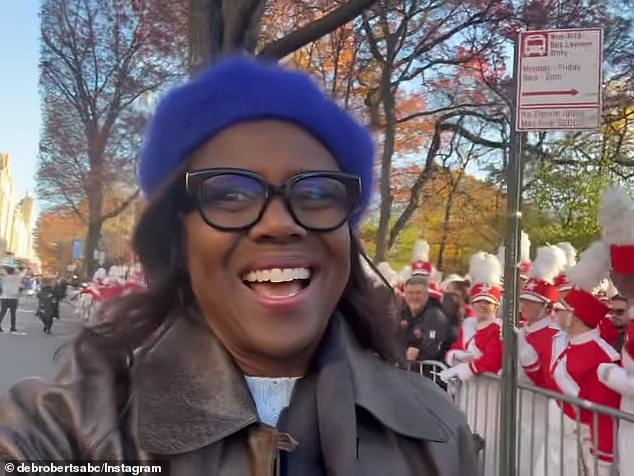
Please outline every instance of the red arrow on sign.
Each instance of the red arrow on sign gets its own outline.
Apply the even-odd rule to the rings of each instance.
[[[579,92],[573,88],[574,89],[555,91],[540,91],[526,92],[522,93],[522,96],[544,96],[565,95],[576,96]]]

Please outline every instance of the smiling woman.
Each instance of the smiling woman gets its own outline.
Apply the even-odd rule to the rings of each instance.
[[[172,475],[245,475],[475,475],[470,433],[462,416],[432,383],[396,368],[392,343],[393,323],[384,293],[376,292],[360,261],[361,247],[356,228],[372,189],[373,147],[368,133],[330,100],[303,74],[241,58],[229,58],[170,94],[161,102],[147,136],[140,165],[140,181],[149,202],[135,233],[134,246],[147,274],[148,290],[116,301],[104,311],[108,318],[99,326],[85,330],[73,345],[67,368],[52,385],[32,379],[16,384],[0,403],[0,459],[169,460]]]

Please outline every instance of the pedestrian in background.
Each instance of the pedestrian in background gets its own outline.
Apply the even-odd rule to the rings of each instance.
[[[621,352],[626,338],[626,329],[629,322],[627,313],[628,307],[628,303],[627,298],[619,294],[615,294],[610,300],[610,308],[609,317],[618,331],[618,334],[613,344],[613,346],[617,352]]]
[[[43,332],[50,334],[56,310],[59,307],[55,290],[48,279],[42,283],[42,289],[37,293],[38,305],[36,316],[43,322]]]
[[[5,273],[2,277],[2,289],[0,315],[0,332],[3,332],[2,323],[7,311],[10,311],[11,325],[10,332],[17,335],[18,333],[16,325],[18,301],[22,288],[22,279],[16,268],[11,266],[5,266]]]

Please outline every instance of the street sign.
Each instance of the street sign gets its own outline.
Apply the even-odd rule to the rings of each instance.
[[[597,28],[584,29],[542,30],[525,31],[519,34],[519,62],[517,76],[517,92],[516,127],[517,131],[589,130],[598,129],[600,125],[602,96],[603,31]]]

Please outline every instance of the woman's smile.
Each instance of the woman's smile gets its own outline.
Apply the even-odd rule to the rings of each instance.
[[[302,173],[316,170],[338,172],[337,163],[326,147],[300,127],[280,121],[266,120],[238,124],[221,132],[200,148],[194,156],[191,167],[194,171],[234,167],[245,171],[243,176],[231,171],[234,175],[202,181],[209,196],[224,198],[223,213],[216,213],[220,207],[210,206],[203,210],[192,210],[184,219],[189,272],[194,293],[211,328],[244,370],[260,364],[250,361],[256,356],[260,362],[265,355],[274,360],[302,362],[306,365],[325,330],[347,282],[350,271],[350,231],[347,223],[331,231],[312,231],[299,224],[289,207],[288,197],[272,196],[257,219],[245,229],[225,230],[214,228],[213,220],[236,224],[225,211],[237,209],[256,195],[257,183],[249,178],[255,174],[268,184],[277,186]],[[318,206],[320,183],[303,188],[300,196],[304,219],[314,222],[316,216],[323,216]]]
[[[315,288],[319,286],[319,272],[317,268],[309,259],[298,256],[284,255],[277,256],[261,256],[248,265],[245,271],[241,273],[240,278],[249,295],[249,299],[253,299],[261,306],[275,312],[284,314],[301,310],[302,306],[309,302]]]

